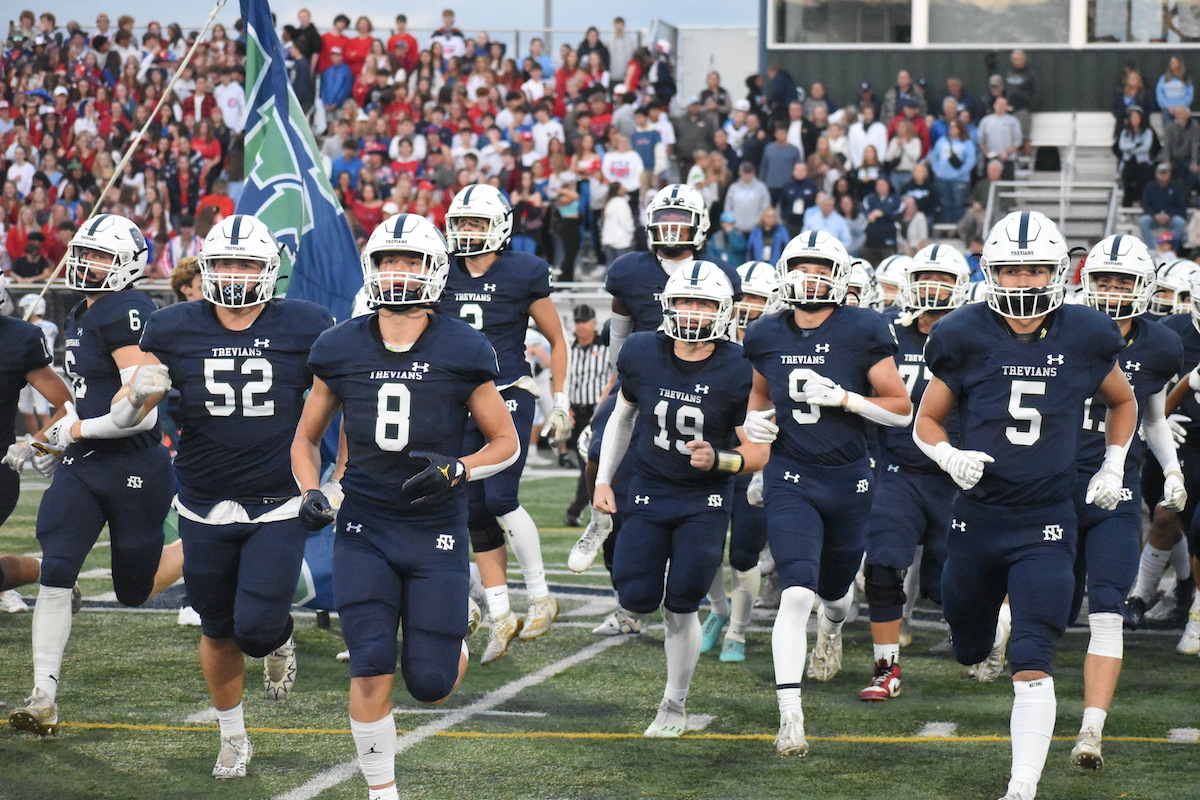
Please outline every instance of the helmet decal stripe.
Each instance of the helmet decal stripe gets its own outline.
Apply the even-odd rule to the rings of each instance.
[[[234,215],[233,220],[232,229],[230,235],[230,244],[235,246],[238,245],[241,235],[240,230],[242,222],[242,215]]]
[[[470,202],[471,195],[475,187],[473,183],[472,185],[468,187],[463,197],[463,205],[468,206]]]
[[[394,227],[392,233],[392,238],[399,238],[403,235],[407,214],[401,214],[396,216]]]
[[[694,288],[699,284],[701,267],[699,261],[693,265],[693,269],[689,281]]]
[[[1124,234],[1119,234],[1114,237],[1111,249],[1109,253],[1109,258],[1115,260],[1119,255],[1121,238],[1122,239]]]
[[[814,230],[810,234],[808,245],[809,248],[816,248],[817,244],[817,238],[819,231]]]
[[[1030,212],[1025,211],[1021,213],[1018,234],[1018,247],[1023,250],[1029,248],[1029,228]]]
[[[929,260],[936,263],[938,256],[938,252],[941,245],[934,245],[929,254]]]
[[[106,219],[108,215],[98,215],[93,221],[91,226],[88,230],[88,235],[94,237],[96,234],[99,227]]]

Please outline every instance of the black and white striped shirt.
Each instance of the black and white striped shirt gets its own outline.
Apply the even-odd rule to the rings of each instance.
[[[568,376],[567,381],[569,402],[574,405],[595,405],[598,401],[611,373],[608,361],[609,357],[609,347],[601,342],[598,335],[589,345],[583,346],[576,340],[571,343],[568,356]]]

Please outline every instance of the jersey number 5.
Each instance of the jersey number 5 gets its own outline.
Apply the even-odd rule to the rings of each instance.
[[[205,385],[209,393],[217,398],[205,401],[206,408],[213,417],[226,417],[234,415],[240,403],[242,417],[260,417],[273,416],[275,409],[274,400],[257,397],[270,391],[273,384],[273,371],[271,363],[266,358],[255,357],[244,360],[239,368],[234,358],[204,358],[204,371]],[[232,384],[218,379],[218,373],[230,373],[239,374],[248,378],[257,377],[244,383],[239,393]]]
[[[1005,436],[1014,446],[1032,446],[1040,439],[1042,415],[1036,408],[1024,406],[1023,401],[1026,397],[1037,396],[1044,396],[1046,392],[1046,381],[1013,380],[1011,387],[1008,409],[1010,416],[1019,423],[1026,423],[1028,427],[1023,427],[1019,424],[1005,427]]]

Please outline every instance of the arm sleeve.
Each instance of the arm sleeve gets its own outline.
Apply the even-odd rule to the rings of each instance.
[[[1178,456],[1169,426],[1164,417],[1165,401],[1168,390],[1165,386],[1161,391],[1150,396],[1143,414],[1144,423],[1143,427],[1146,443],[1165,473],[1179,468]]]
[[[610,320],[610,362],[613,366],[617,365],[622,347],[632,328],[632,317],[623,314],[613,313]]]
[[[613,477],[629,446],[637,413],[636,406],[629,404],[623,397],[624,388],[616,396],[616,404],[605,428],[601,448],[596,483],[611,484]]]

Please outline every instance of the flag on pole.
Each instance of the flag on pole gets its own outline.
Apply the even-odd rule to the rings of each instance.
[[[351,229],[324,169],[311,128],[288,81],[281,42],[273,26],[268,0],[240,0],[240,11],[247,25],[246,79],[248,116],[245,132],[245,186],[235,212],[256,216],[270,228],[284,248],[277,292],[325,305],[338,320],[349,319],[354,296],[362,284],[359,254]]]

